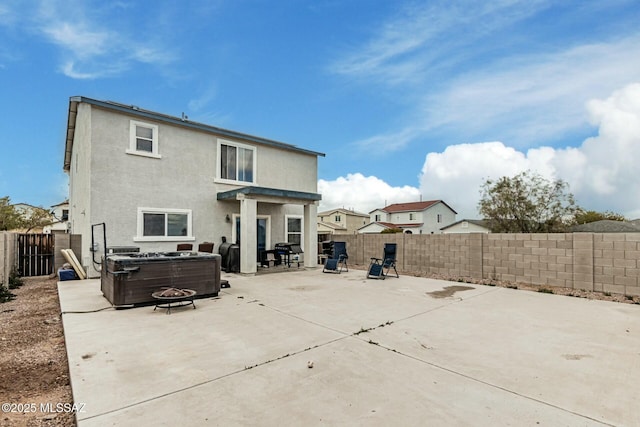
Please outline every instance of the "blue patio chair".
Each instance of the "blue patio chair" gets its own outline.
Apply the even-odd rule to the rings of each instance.
[[[333,242],[333,249],[330,257],[326,260],[323,268],[323,272],[328,272],[341,273],[343,267],[348,271],[347,261],[348,255],[346,249],[346,242]]]
[[[392,267],[398,279],[399,277],[396,267],[397,257],[396,259],[397,244],[393,243],[385,243],[384,248],[383,258],[371,258],[371,260],[367,274],[367,278],[385,279]]]

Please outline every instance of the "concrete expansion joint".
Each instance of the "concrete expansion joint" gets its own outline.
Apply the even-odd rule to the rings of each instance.
[[[534,397],[526,395],[510,389],[469,375],[464,373],[429,361],[397,350],[375,341],[369,340],[370,344],[375,345],[381,348],[399,355],[430,366],[435,368],[486,386],[497,389],[516,396],[547,406],[554,408],[559,410],[600,424],[606,426],[615,426],[615,425],[602,420],[597,419],[584,414],[579,413],[567,408],[562,407]],[[431,350],[432,348],[426,347],[420,343],[425,348]]]
[[[186,387],[146,399],[108,411],[78,420],[83,421],[90,419],[96,418],[115,413],[174,395],[206,385],[214,382],[241,374],[251,369],[267,365],[289,357],[304,353],[333,343],[344,339],[347,336],[342,336],[323,343],[314,345],[301,350],[288,353],[281,356],[251,365],[246,366],[242,369],[236,370],[220,376],[196,383]],[[314,367],[311,361],[306,363],[309,368]]]
[[[450,306],[454,304],[463,303],[469,300],[494,292],[499,291],[500,288],[496,287],[492,289],[488,289],[483,292],[465,298],[459,297],[449,297],[446,299],[446,303],[433,308],[432,308],[395,320],[395,322],[399,322],[421,316],[422,315],[431,313],[445,308]]]
[[[344,339],[344,337],[340,337],[323,343],[308,347],[302,350],[296,351],[262,362],[252,365],[247,366],[242,370],[235,372],[236,374],[248,370],[275,362],[289,357],[304,353],[333,343]]]
[[[363,333],[366,333],[387,326],[389,326],[395,322],[393,321],[388,321],[386,322],[374,327],[365,328],[361,327],[360,331],[355,332],[351,335],[356,336],[357,336]]]
[[[274,307],[267,305],[263,303],[258,300],[251,300],[250,303],[257,302],[259,306],[267,308],[282,315],[297,319],[306,323],[326,329],[343,335],[344,336],[339,339],[343,339],[351,335],[350,334],[340,330],[332,328],[326,325],[309,320],[294,314],[292,314]]]

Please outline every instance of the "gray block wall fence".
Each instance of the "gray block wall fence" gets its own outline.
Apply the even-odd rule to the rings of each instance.
[[[54,272],[56,273],[60,267],[67,262],[62,253],[62,249],[72,249],[74,253],[77,257],[81,252],[82,235],[76,234],[70,234],[62,232],[55,232]]]
[[[6,231],[0,231],[0,283],[3,283],[8,286],[10,274],[17,262],[17,235],[18,234]]]
[[[575,289],[633,295],[640,295],[640,233],[568,233],[546,234],[475,234],[462,234],[417,235],[413,234],[373,234],[333,235],[333,241],[346,241],[350,264],[368,266],[371,257],[382,257],[384,243],[397,243],[398,269],[408,273],[443,276],[453,278],[468,278],[474,280],[490,280],[562,287]]]
[[[18,233],[6,231],[0,231],[0,283],[8,284],[10,275],[12,270],[18,264]],[[63,249],[71,249],[77,254],[81,253],[81,235],[74,235],[56,231],[54,245],[55,245],[54,262],[54,274],[66,262],[61,251]]]

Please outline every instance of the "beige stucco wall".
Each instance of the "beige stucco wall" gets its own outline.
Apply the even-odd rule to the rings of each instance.
[[[491,234],[475,233],[467,234],[411,235],[399,234],[386,234],[335,235],[334,240],[347,242],[350,263],[368,265],[370,257],[381,257],[384,243],[398,243],[398,268],[408,272],[441,275],[451,277],[481,279],[564,287],[640,296],[640,233],[574,233],[542,234]]]
[[[359,228],[369,223],[369,218],[355,215],[346,214],[346,227],[349,233],[356,233]]]
[[[257,181],[254,185],[262,187],[282,189],[305,192],[317,193],[317,156],[313,155],[307,155],[297,152],[270,147],[257,145]]]
[[[415,222],[422,222],[421,233],[424,234],[437,234],[441,233],[441,228],[453,223],[456,221],[456,216],[444,203],[438,203],[430,207],[426,210],[419,213],[419,221]],[[441,215],[441,221],[437,222],[437,215]]]
[[[318,228],[319,232],[329,232],[352,233],[356,233],[359,228],[369,223],[369,217],[357,215],[344,210],[337,209],[332,211],[328,211],[324,215],[318,216],[319,221],[318,224]],[[344,230],[335,231],[335,228],[324,227],[322,226],[323,222],[331,223],[343,227]],[[336,221],[336,216],[340,216],[340,221]]]
[[[380,216],[379,217],[378,222],[386,222],[390,221],[389,215],[385,212],[379,209],[377,209],[371,212],[370,213],[370,222],[376,222],[376,215]]]
[[[91,155],[93,142],[91,107],[86,104],[79,104],[76,118],[75,133],[75,141],[83,141],[83,143],[74,144],[69,170],[69,216],[71,233],[90,235],[91,216],[92,208],[91,178],[92,162]],[[74,253],[78,259],[85,267],[90,265],[90,255],[89,251],[90,239],[83,244],[83,253]]]
[[[342,234],[347,233],[347,231],[343,229],[336,231],[336,228],[327,226],[326,223],[321,222],[317,222],[317,230],[319,234],[332,234],[336,232],[338,232]]]

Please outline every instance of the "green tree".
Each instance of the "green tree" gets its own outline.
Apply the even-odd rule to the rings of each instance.
[[[8,196],[0,198],[0,231],[12,230],[13,229],[22,227],[22,218],[20,214],[10,202],[10,198]]]
[[[43,227],[49,225],[53,223],[53,216],[51,212],[41,207],[33,207],[25,211],[22,215],[22,223],[21,228],[25,229],[24,231],[28,233],[33,229]]]
[[[388,228],[384,229],[379,233],[384,234],[390,234],[401,233],[404,231],[400,228]]]
[[[609,211],[601,212],[590,210],[585,210],[579,207],[575,215],[575,224],[584,224],[597,221],[604,220],[626,221],[626,219],[623,215]]]
[[[568,192],[568,184],[561,180],[549,181],[538,174],[526,171],[512,177],[502,177],[496,180],[487,179],[481,187],[481,198],[478,205],[479,212],[487,220],[492,231],[504,233],[531,233],[560,232],[565,231],[574,219],[576,207],[573,195]]]

